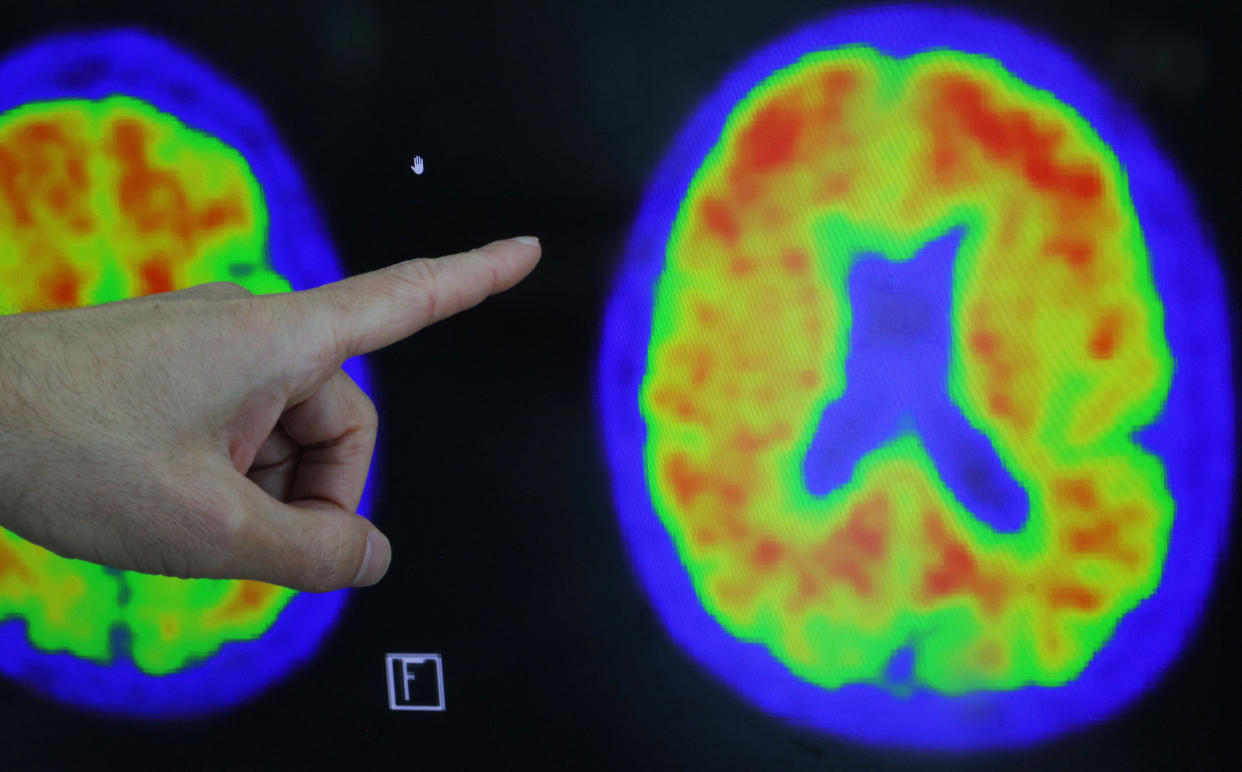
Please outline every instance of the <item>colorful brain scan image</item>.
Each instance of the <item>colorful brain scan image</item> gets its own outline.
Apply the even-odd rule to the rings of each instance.
[[[35,312],[95,305],[219,281],[234,282],[259,295],[318,286],[344,277],[300,174],[258,105],[204,64],[166,41],[142,31],[127,29],[55,35],[9,55],[0,62],[0,303],[5,313]],[[65,559],[0,528],[0,674],[39,696],[82,710],[145,720],[173,719],[220,712],[254,697],[307,664],[343,610],[347,591],[313,595],[255,581],[184,579],[115,570],[82,561]],[[367,373],[355,358],[343,367],[368,392]],[[369,485],[359,514],[370,509]]]
[[[1009,21],[946,7],[887,6],[836,15],[806,26],[749,57],[697,108],[650,182],[607,303],[597,377],[598,413],[616,508],[637,581],[687,659],[777,720],[868,745],[955,752],[1031,745],[1110,717],[1139,699],[1178,655],[1207,601],[1231,506],[1234,457],[1230,333],[1222,276],[1188,190],[1139,120],[1065,50]]]

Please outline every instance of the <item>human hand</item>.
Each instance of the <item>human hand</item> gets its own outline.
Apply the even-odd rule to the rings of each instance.
[[[435,259],[415,259],[301,292],[256,296],[235,283],[221,282],[89,307],[0,317],[0,526],[59,555],[122,569],[186,578],[253,579],[313,593],[374,584],[386,573],[391,556],[390,543],[368,520],[356,514],[375,444],[377,415],[374,404],[340,367],[346,359],[385,347],[517,283],[535,267],[541,247],[505,239],[466,253]]]

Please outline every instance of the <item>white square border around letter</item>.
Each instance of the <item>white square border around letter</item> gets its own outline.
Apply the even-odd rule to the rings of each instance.
[[[441,711],[445,711],[444,680],[443,662],[440,654],[387,653],[385,661],[386,677],[388,687],[388,702],[390,710]],[[395,659],[400,659],[404,662],[422,663],[433,659],[436,663],[439,704],[435,706],[396,705],[395,697],[395,685],[392,673],[392,664]]]

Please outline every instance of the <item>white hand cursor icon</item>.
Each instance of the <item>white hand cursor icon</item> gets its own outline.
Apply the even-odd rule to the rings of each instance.
[[[424,168],[424,163],[421,156],[416,155],[413,160],[411,167],[415,174],[422,175]]]

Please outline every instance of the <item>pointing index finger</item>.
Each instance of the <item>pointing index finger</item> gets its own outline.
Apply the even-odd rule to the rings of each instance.
[[[467,252],[436,258],[417,258],[301,292],[274,297],[297,298],[297,313],[310,315],[316,320],[315,329],[329,331],[328,339],[316,341],[321,353],[325,350],[335,359],[341,361],[391,345],[435,322],[476,305],[489,296],[509,289],[532,271],[541,256],[541,248],[536,238],[520,237],[497,241]]]

